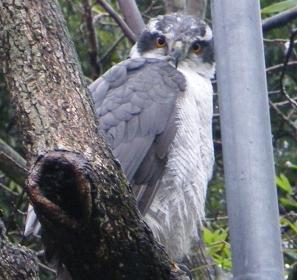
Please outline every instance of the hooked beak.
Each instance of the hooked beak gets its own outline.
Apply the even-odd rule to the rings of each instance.
[[[169,57],[170,55],[170,59],[173,63],[176,68],[178,67],[178,64],[182,56],[182,51],[179,49],[174,50],[172,53],[170,53]]]
[[[181,41],[177,41],[172,47],[172,48],[169,53],[169,58],[172,62],[177,69],[179,63],[184,57],[184,52],[185,52],[183,43]]]

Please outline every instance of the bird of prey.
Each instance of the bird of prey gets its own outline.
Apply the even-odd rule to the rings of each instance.
[[[204,205],[208,181],[211,177],[214,160],[212,137],[213,90],[210,80],[214,74],[213,46],[211,29],[205,22],[186,15],[173,14],[156,17],[150,21],[131,51],[130,58],[115,66],[89,86],[95,103],[96,114],[100,120],[100,129],[110,146],[115,157],[119,161],[124,172],[134,191],[139,209],[156,237],[164,247],[172,259],[179,262],[191,254],[193,242],[199,239],[199,230],[204,217]],[[25,235],[38,232],[40,226],[32,207],[30,207],[25,230]]]
[[[119,161],[124,172],[134,191],[139,209],[156,237],[174,261],[180,261],[191,252],[193,241],[200,239],[198,231],[204,217],[204,205],[208,181],[211,178],[214,160],[212,137],[213,91],[210,79],[214,76],[214,69],[212,31],[206,23],[191,16],[174,14],[156,17],[150,21],[130,53],[130,58],[112,67],[108,72],[91,84],[89,88],[94,99],[96,112],[100,123],[100,129],[111,148],[114,156]]]

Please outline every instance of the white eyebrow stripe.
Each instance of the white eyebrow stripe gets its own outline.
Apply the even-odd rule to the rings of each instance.
[[[206,30],[204,31],[206,31],[204,36],[202,37],[204,41],[205,40],[208,41],[212,39],[213,35],[212,36],[212,31],[208,25],[206,25]]]

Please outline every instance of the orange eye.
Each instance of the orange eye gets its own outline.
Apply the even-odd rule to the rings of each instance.
[[[199,54],[202,52],[202,47],[200,43],[198,42],[194,42],[192,45],[192,49],[194,53]]]
[[[160,36],[156,38],[156,47],[159,48],[165,47],[166,43],[166,40],[164,36]]]

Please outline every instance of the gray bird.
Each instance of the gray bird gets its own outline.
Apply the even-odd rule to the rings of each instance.
[[[110,146],[114,155],[118,159],[125,174],[135,193],[139,209],[159,242],[164,245],[171,258],[177,262],[192,254],[192,246],[199,238],[199,229],[204,218],[204,206],[208,180],[211,178],[214,159],[212,137],[213,92],[210,80],[214,73],[212,31],[205,23],[190,16],[173,14],[158,17],[151,20],[131,51],[130,58],[111,68],[108,72],[91,84],[89,88],[94,98],[96,113],[100,121],[100,129]],[[31,206],[26,223],[25,235],[36,234],[41,227]]]
[[[214,159],[212,137],[213,91],[210,79],[213,77],[214,71],[212,31],[205,23],[190,16],[174,14],[157,17],[151,20],[131,51],[130,58],[111,68],[108,72],[91,84],[89,88],[95,101],[96,113],[100,121],[100,129],[111,148],[114,156],[119,161],[124,172],[134,191],[139,209],[159,242],[164,245],[167,252],[176,261],[181,261],[191,254],[193,242],[199,240],[199,229],[204,218],[204,207],[207,185],[212,173]]]

